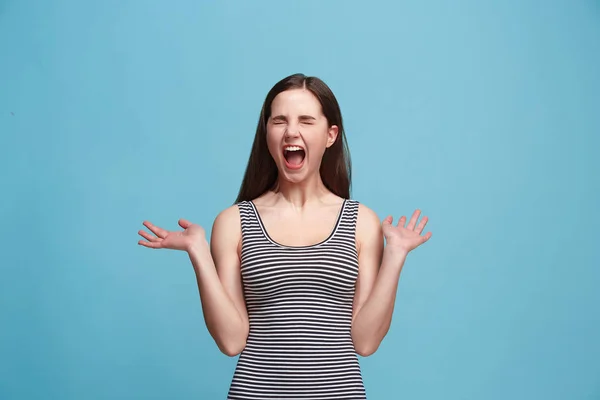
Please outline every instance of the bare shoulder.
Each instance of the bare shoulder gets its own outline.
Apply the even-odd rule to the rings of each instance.
[[[381,238],[383,233],[382,232],[381,222],[378,216],[372,209],[361,203],[358,204],[358,214],[356,226],[356,233],[357,247],[359,251],[362,246],[365,245],[379,244]]]
[[[357,229],[357,235],[366,236],[370,236],[377,233],[381,231],[381,223],[379,218],[377,214],[371,209],[365,205],[360,202],[358,206]]]
[[[233,205],[221,211],[217,216],[213,224],[211,236],[211,247],[213,250],[217,250],[223,247],[231,248],[232,245],[238,246],[241,242],[241,231],[240,214],[238,205]]]
[[[220,227],[240,227],[240,222],[239,218],[240,218],[239,208],[237,204],[235,204],[223,210],[219,213],[215,219],[214,225],[218,225]]]

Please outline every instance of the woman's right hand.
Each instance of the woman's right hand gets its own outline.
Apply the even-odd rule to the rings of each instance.
[[[181,231],[168,231],[154,225],[147,221],[142,224],[149,229],[155,236],[141,230],[137,233],[147,240],[140,240],[138,244],[149,248],[158,249],[162,248],[167,249],[189,251],[191,247],[200,243],[205,240],[205,232],[203,228],[184,219],[180,219],[178,223],[185,230]]]

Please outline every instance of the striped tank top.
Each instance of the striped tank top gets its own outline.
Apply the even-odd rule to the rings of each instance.
[[[366,399],[361,371],[351,336],[352,309],[358,270],[358,259],[355,242],[355,230],[358,211],[358,201],[344,200],[334,228],[328,238],[315,245],[294,247],[282,245],[270,238],[253,203],[248,201],[238,203],[242,232],[241,271],[250,327],[245,349],[240,354],[229,390],[228,400],[281,399]]]

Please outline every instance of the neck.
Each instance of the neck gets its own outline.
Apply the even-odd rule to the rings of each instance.
[[[321,180],[320,174],[318,174],[313,178],[297,183],[291,182],[281,178],[278,179],[277,189],[275,191],[278,197],[296,207],[301,207],[312,202],[318,201],[330,193]]]

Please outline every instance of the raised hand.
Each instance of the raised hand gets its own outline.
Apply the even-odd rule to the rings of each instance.
[[[408,253],[427,241],[431,237],[432,233],[430,232],[422,236],[421,235],[425,226],[428,221],[428,217],[423,217],[417,226],[417,222],[420,215],[420,210],[416,210],[413,214],[407,226],[405,227],[407,217],[403,216],[399,219],[397,226],[392,225],[393,219],[390,215],[384,219],[382,226],[383,232],[388,246],[392,246],[403,249]]]
[[[163,248],[168,249],[188,251],[194,243],[198,243],[205,239],[205,232],[203,228],[184,219],[179,219],[178,224],[185,230],[181,231],[168,231],[154,225],[147,221],[143,223],[155,236],[152,235],[145,231],[141,230],[137,233],[147,240],[140,240],[138,244],[149,248],[158,249]]]

